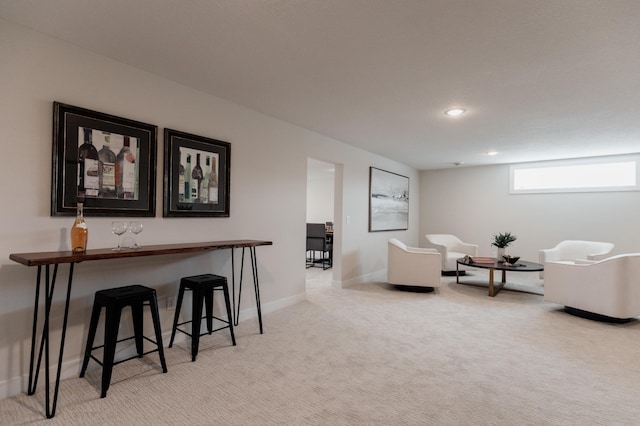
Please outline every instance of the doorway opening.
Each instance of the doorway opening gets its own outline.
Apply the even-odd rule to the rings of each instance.
[[[324,253],[320,252],[307,252],[307,256],[323,256],[330,259],[323,262],[307,262],[306,275],[306,289],[330,288],[332,284],[336,251],[334,222],[335,216],[335,174],[336,168],[334,164],[311,158],[307,158],[307,191],[306,224],[323,224],[325,228],[325,248],[329,249]]]

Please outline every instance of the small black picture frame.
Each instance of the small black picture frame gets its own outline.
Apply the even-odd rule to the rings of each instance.
[[[54,101],[53,108],[52,200],[51,216],[70,216],[76,214],[77,202],[84,202],[84,216],[122,216],[155,217],[155,188],[157,140],[157,126]],[[129,149],[124,149],[128,143]]]
[[[170,129],[164,129],[164,188],[163,217],[230,217],[230,157],[231,143]]]

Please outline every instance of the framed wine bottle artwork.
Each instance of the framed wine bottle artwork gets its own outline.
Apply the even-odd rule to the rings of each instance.
[[[84,202],[84,216],[132,216],[155,217],[155,189],[157,149],[157,126],[58,102],[53,103],[53,151],[51,216],[66,216],[75,215],[77,202]]]
[[[163,217],[230,217],[230,155],[231,143],[170,129],[164,129],[164,187]]]

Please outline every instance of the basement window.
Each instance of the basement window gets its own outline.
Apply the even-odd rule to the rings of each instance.
[[[510,166],[510,194],[538,193],[622,191],[640,191],[640,155],[632,155],[630,156],[602,157],[595,158],[529,163]]]

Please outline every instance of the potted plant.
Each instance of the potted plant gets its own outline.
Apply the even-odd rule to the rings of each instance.
[[[494,234],[493,239],[492,246],[496,246],[498,249],[497,257],[500,259],[504,256],[505,248],[509,246],[513,242],[518,238],[509,232],[504,233]]]

